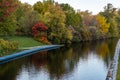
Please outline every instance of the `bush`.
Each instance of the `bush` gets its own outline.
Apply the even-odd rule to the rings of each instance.
[[[6,40],[0,39],[0,54],[1,52],[0,56],[2,56],[6,53],[7,54],[9,52],[15,51],[18,47],[18,43],[14,41],[10,42]]]
[[[49,43],[47,39],[47,27],[41,22],[40,22],[36,24],[32,27],[32,34],[35,40],[39,41],[46,44],[50,44]]]

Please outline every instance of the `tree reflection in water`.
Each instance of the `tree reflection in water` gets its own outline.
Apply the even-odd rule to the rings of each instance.
[[[117,38],[115,41],[115,39],[113,40],[100,41],[96,41],[89,43],[89,42],[77,44],[73,44],[70,46],[66,46],[59,49],[50,51],[46,51],[32,55],[32,56],[25,57],[2,65],[0,67],[0,80],[29,80],[30,77],[31,79],[32,80],[69,80],[74,80],[83,79],[83,73],[89,74],[86,72],[82,72],[81,70],[86,71],[83,69],[88,69],[85,67],[91,68],[88,63],[90,62],[90,64],[94,62],[91,61],[94,60],[99,61],[96,63],[98,64],[98,62],[103,61],[101,62],[105,64],[99,64],[105,66],[102,68],[105,68],[103,72],[98,72],[101,73],[106,74],[107,69],[110,62],[114,54],[115,47],[117,42]],[[90,72],[89,76],[93,75],[97,75],[96,74],[92,74],[92,72]],[[88,76],[88,79],[93,79],[94,80],[94,78],[89,78]],[[89,66],[82,66],[86,64]],[[92,65],[96,67],[98,66],[94,65]],[[105,74],[103,77],[106,76]],[[88,80],[86,79],[84,79],[84,80]],[[94,63],[96,64],[95,61]],[[92,58],[94,59],[91,59]]]

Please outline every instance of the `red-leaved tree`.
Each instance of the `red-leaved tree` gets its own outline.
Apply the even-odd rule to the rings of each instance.
[[[47,36],[47,27],[41,22],[40,22],[36,24],[32,27],[32,34],[35,39],[44,43],[48,43]]]
[[[0,22],[2,22],[14,11],[17,7],[17,0],[0,0]]]

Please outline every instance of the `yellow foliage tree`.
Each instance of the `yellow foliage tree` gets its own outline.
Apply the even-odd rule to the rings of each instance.
[[[97,26],[102,34],[104,35],[109,31],[110,25],[111,24],[107,23],[105,17],[101,15],[98,15],[96,16]]]

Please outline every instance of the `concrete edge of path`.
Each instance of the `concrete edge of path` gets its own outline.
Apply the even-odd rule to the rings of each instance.
[[[118,67],[118,63],[120,51],[120,40],[119,38],[117,45],[116,44],[116,48],[115,52],[114,57],[109,67],[108,72],[106,78],[106,80],[116,80],[116,78]]]
[[[25,56],[31,55],[36,53],[39,52],[43,51],[50,50],[62,47],[63,46],[65,45],[44,45],[46,46],[41,46],[28,49],[30,50],[25,50],[20,52],[9,55],[1,57],[0,58],[0,64],[13,60],[17,58],[19,58]]]

